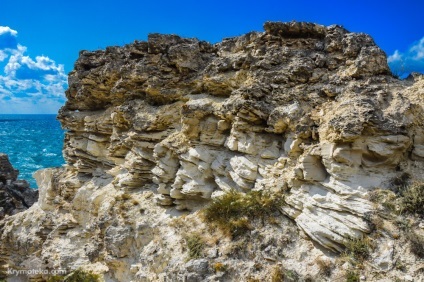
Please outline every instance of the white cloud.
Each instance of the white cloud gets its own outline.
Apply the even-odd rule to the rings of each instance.
[[[393,54],[388,57],[388,62],[393,72],[399,76],[403,77],[412,72],[419,72],[424,73],[424,37],[418,41],[413,43],[412,45],[407,51],[403,52],[396,50]]]
[[[410,52],[413,54],[413,58],[416,60],[420,60],[424,59],[424,36],[421,40],[410,48]]]
[[[5,51],[1,50],[0,51],[0,62],[4,61],[8,56],[8,55]]]
[[[390,63],[400,61],[402,59],[402,55],[400,54],[398,50],[395,50],[394,54],[390,55],[388,58],[388,62]]]
[[[10,28],[11,27],[4,26],[0,26],[0,35],[6,34],[10,34],[14,36],[17,36],[17,31]]]
[[[5,50],[14,49],[16,48],[18,43],[17,40],[17,31],[14,30],[6,26],[0,26],[0,50]]]
[[[64,92],[67,85],[67,76],[65,73],[63,65],[58,64],[47,56],[37,56],[33,58],[27,55],[26,56],[27,48],[16,41],[17,31],[8,27],[0,26],[0,65],[3,69],[3,73],[0,69],[0,113],[56,113],[60,106],[64,104],[65,98]]]

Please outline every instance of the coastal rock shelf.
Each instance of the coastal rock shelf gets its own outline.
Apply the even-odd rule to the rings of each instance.
[[[317,252],[341,252],[347,239],[360,238],[371,231],[366,218],[376,208],[368,199],[369,192],[376,187],[388,188],[392,180],[406,172],[418,179],[423,179],[424,143],[424,77],[415,73],[404,81],[393,77],[388,67],[386,55],[367,34],[352,33],[337,25],[327,27],[309,23],[283,23],[269,22],[264,25],[265,32],[253,32],[215,44],[173,35],[150,34],[147,42],[139,42],[92,52],[82,50],[73,70],[69,75],[69,88],[66,92],[67,102],[57,115],[66,131],[64,154],[67,164],[64,169],[49,169],[38,172],[36,176],[40,192],[39,202],[29,210],[8,219],[2,230],[1,245],[3,265],[15,266],[32,265],[42,268],[77,268],[83,266],[105,275],[111,281],[153,281],[178,277],[198,277],[188,281],[203,281],[208,274],[199,270],[196,276],[186,273],[191,266],[185,265],[181,241],[185,235],[172,225],[173,218],[188,211],[192,215],[209,203],[211,199],[233,189],[243,192],[262,190],[285,194],[285,203],[280,210],[292,220],[303,235],[298,244],[308,245],[311,258]],[[304,264],[299,271],[315,273]],[[302,257],[297,255],[298,264],[302,265]]]

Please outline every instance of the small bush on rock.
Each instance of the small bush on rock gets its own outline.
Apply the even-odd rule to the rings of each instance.
[[[369,200],[375,203],[381,204],[387,211],[392,212],[399,214],[404,214],[417,215],[424,218],[424,182],[414,182],[408,185],[404,185],[396,186],[397,188],[393,191],[378,189],[370,192],[368,196]]]
[[[195,235],[186,236],[186,238],[185,238],[188,250],[188,255],[189,259],[196,259],[202,257],[205,244],[202,238],[197,234],[193,234]]]
[[[247,193],[243,193],[232,190],[219,197],[215,198],[212,202],[203,212],[203,218],[207,223],[216,224],[218,227],[234,236],[241,235],[250,229],[250,222],[256,219],[260,219],[264,220],[271,216],[272,213],[279,211],[279,209],[284,203],[284,196],[281,194],[277,195],[261,191],[252,191]]]
[[[416,214],[420,216],[420,217],[424,217],[424,182],[416,182],[405,188],[401,193],[402,197],[401,202],[401,210],[409,214]]]
[[[349,270],[346,272],[345,279],[346,277],[346,282],[358,282],[360,281],[360,277],[358,272],[353,270]]]
[[[350,239],[345,242],[345,246],[346,248],[344,252],[344,254],[353,260],[353,263],[361,263],[367,259],[370,255],[372,247],[372,243],[368,237],[363,237],[365,238],[354,239]]]

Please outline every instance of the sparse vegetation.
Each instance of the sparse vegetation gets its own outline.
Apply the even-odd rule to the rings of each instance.
[[[350,239],[345,242],[346,250],[345,248],[344,255],[350,258],[352,262],[352,263],[356,264],[361,263],[367,259],[370,255],[372,247],[372,243],[368,237],[362,237],[364,238],[354,239]]]
[[[380,189],[376,189],[376,190],[370,192],[368,196],[368,199],[372,202],[376,203],[377,204],[381,204],[384,209],[389,212],[396,212],[396,202],[398,197],[396,195],[393,191]]]
[[[115,198],[116,202],[116,205],[119,210],[125,214],[123,214],[124,218],[126,216],[125,212],[127,212],[132,209],[131,208],[136,206],[140,204],[139,203],[136,199],[134,199],[133,195],[126,193],[122,193]]]
[[[293,270],[285,270],[283,274],[283,280],[279,280],[281,281],[288,282],[296,282],[300,280],[299,274]]]
[[[376,232],[382,229],[384,224],[384,222],[382,218],[376,213],[366,213],[364,217],[365,222],[366,221],[369,228],[371,232]]]
[[[392,190],[387,190],[377,189],[369,193],[368,199],[373,202],[381,204],[386,210],[390,212],[394,212],[398,214],[406,214],[417,215],[424,218],[424,182],[416,182],[410,183],[407,176],[401,177],[393,179]]]
[[[424,258],[424,236],[422,236],[413,231],[412,231],[408,233],[407,236],[410,242],[410,246],[411,252],[420,258]]]
[[[227,267],[226,265],[220,262],[217,262],[213,264],[214,273],[215,272],[222,272],[226,271]]]
[[[398,228],[402,231],[407,231],[411,229],[412,225],[412,223],[410,219],[400,216],[398,216],[394,221],[394,222]]]
[[[397,194],[400,194],[403,189],[404,191],[404,188],[409,186],[411,177],[410,174],[406,173],[402,173],[402,174],[398,176],[393,178],[390,182],[390,187],[393,192]]]
[[[65,276],[52,276],[47,279],[47,282],[97,282],[101,281],[100,276],[100,275],[90,272],[79,269]]]
[[[318,258],[315,262],[320,270],[319,273],[324,276],[327,277],[329,277],[331,274],[333,269],[333,265],[330,260],[326,259]]]
[[[295,271],[286,269],[280,265],[275,265],[272,270],[271,274],[270,279],[271,282],[296,282],[301,280],[301,278],[297,272]]]
[[[401,192],[402,197],[401,202],[401,211],[410,214],[416,214],[424,218],[424,182],[414,182],[406,188]]]
[[[346,272],[345,279],[346,277],[346,282],[358,282],[360,281],[360,277],[358,272],[353,270],[349,270]]]
[[[406,271],[406,266],[399,258],[397,261],[396,259],[395,265],[395,269],[404,272],[402,271]]]
[[[49,282],[63,282],[65,277],[64,276],[60,276],[56,275],[54,276],[52,276],[48,277],[46,281]]]
[[[284,281],[284,272],[282,267],[278,265],[277,265],[273,268],[271,276],[271,282],[280,282]]]
[[[203,218],[207,223],[216,224],[218,227],[234,236],[241,235],[250,229],[250,222],[256,219],[260,219],[263,221],[269,217],[274,213],[279,211],[279,207],[284,204],[284,197],[282,194],[278,195],[267,192],[259,191],[252,191],[245,194],[234,190],[224,194],[224,195],[213,200],[211,204],[203,211]]]
[[[203,252],[205,245],[205,243],[202,238],[199,234],[191,234],[193,235],[186,236],[185,239],[187,245],[188,251],[188,258],[190,259],[194,259],[199,258],[203,256]]]

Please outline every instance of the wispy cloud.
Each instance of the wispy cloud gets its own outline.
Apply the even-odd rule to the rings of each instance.
[[[17,31],[14,30],[8,27],[0,26],[0,49],[14,49],[16,48],[18,44],[17,39]]]
[[[404,76],[412,72],[419,72],[424,73],[424,37],[418,41],[413,43],[411,47],[407,51],[403,52],[396,50],[393,54],[388,57],[388,62],[393,72],[401,76]]]
[[[26,54],[28,48],[18,43],[18,32],[8,27],[0,26],[0,67],[4,69],[0,72],[0,113],[55,113],[65,100],[64,91],[67,86],[67,76],[64,71],[64,66],[45,56],[38,56],[32,58]]]

